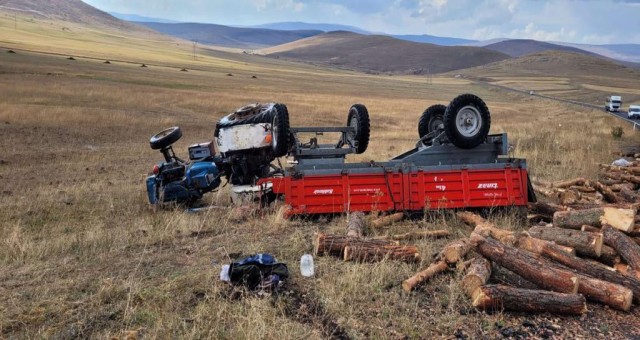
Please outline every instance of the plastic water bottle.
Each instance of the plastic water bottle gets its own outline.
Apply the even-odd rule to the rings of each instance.
[[[308,254],[305,254],[301,257],[300,262],[300,267],[301,275],[305,277],[310,277],[314,276],[314,264],[312,255]]]
[[[230,266],[231,265],[225,264],[227,265],[223,265],[221,270],[220,273],[220,280],[223,281],[229,282],[230,280],[229,272]]]

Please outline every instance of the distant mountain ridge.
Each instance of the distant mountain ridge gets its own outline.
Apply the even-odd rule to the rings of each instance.
[[[146,22],[169,23],[180,23],[180,21],[176,21],[167,19],[157,18],[144,16],[133,14],[126,14],[115,12],[107,12],[111,15],[121,20],[133,22]]]
[[[243,28],[212,24],[192,23],[168,23],[146,22],[134,22],[137,24],[159,32],[181,38],[186,40],[197,41],[201,43],[226,47],[250,49],[255,49],[278,45],[302,39],[323,33],[322,31],[314,30],[304,30],[292,31],[252,28]]]
[[[457,46],[444,46],[406,41],[383,35],[363,35],[351,32],[337,31],[323,34],[262,50],[268,56],[308,62],[361,71],[370,72],[425,74],[439,73],[481,65],[507,59],[509,55],[479,47]]]
[[[509,55],[512,57],[519,57],[525,55],[551,50],[579,53],[591,55],[596,55],[593,53],[577,48],[544,42],[527,39],[513,39],[511,40],[506,40],[484,46],[485,48],[504,53]]]

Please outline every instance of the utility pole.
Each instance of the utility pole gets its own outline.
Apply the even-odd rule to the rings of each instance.
[[[196,60],[196,54],[197,40],[194,40],[193,43],[193,59]]]

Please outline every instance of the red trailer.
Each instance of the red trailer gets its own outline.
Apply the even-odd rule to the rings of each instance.
[[[297,164],[286,171],[284,176],[260,179],[258,184],[283,197],[288,206],[287,215],[314,214],[332,214],[356,211],[401,211],[410,212],[436,209],[526,206],[529,201],[536,201],[528,181],[526,160],[508,157],[508,146],[506,134],[487,136],[485,142],[471,149],[462,149],[448,143],[431,140],[429,146],[419,142],[416,148],[387,162],[379,163],[344,163],[344,153],[329,158],[329,154],[313,157],[321,147],[313,149],[302,149],[296,160]],[[315,130],[335,132],[340,128],[324,128],[310,129],[304,128],[304,132]],[[324,149],[329,152],[331,146]]]

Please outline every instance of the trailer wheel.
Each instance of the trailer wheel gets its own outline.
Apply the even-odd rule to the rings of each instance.
[[[281,157],[286,155],[289,147],[289,136],[291,135],[288,110],[285,104],[277,103],[274,107],[275,111],[273,115],[272,124],[272,149],[275,157]]]
[[[367,108],[361,104],[355,104],[351,106],[348,115],[347,126],[355,129],[354,133],[349,134],[347,137],[357,143],[356,153],[360,154],[365,152],[368,146],[370,135],[370,120]]]
[[[468,149],[474,148],[483,142],[486,138],[490,129],[490,113],[486,105],[482,99],[472,94],[463,94],[453,99],[447,107],[444,116],[444,129],[448,140],[459,148]]]
[[[444,120],[444,114],[446,110],[446,106],[441,104],[437,104],[429,107],[423,112],[419,120],[418,129],[419,137],[422,138],[429,133],[436,130],[440,124],[443,124]]]
[[[158,149],[162,149],[169,146],[177,141],[182,137],[182,133],[180,128],[176,126],[177,127],[172,127],[164,130],[158,133],[150,138],[150,145],[151,149],[157,150]]]

